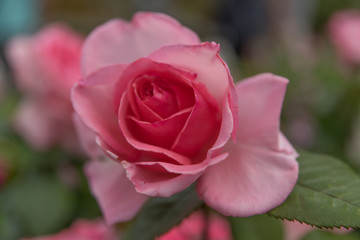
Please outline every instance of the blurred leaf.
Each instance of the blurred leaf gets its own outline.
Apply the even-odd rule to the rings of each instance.
[[[234,237],[234,240],[258,240],[279,239],[283,239],[282,221],[278,219],[272,218],[266,215],[258,215],[253,217],[243,218],[230,218],[230,220]]]
[[[355,233],[351,233],[346,235],[342,234],[337,234],[330,232],[326,231],[316,230],[317,231],[313,231],[306,235],[302,240],[356,240],[360,239],[360,236]]]
[[[180,223],[182,219],[186,217],[197,208],[201,206],[202,202],[199,199],[195,190],[195,186],[193,185],[187,189],[169,198],[151,198],[144,206],[138,215],[129,231],[126,239],[133,240],[141,239],[142,240],[151,240],[167,231],[172,227]]]
[[[9,215],[13,219],[17,219],[20,228],[24,230],[23,234],[30,235],[41,235],[50,233],[59,230],[70,220],[74,204],[72,192],[67,189],[60,181],[53,177],[41,175],[31,175],[24,178],[18,179],[4,189],[3,190],[0,195],[0,211],[3,215],[2,224],[5,232],[0,232],[0,240],[1,239],[9,239],[1,235],[2,234],[8,234],[13,230],[9,226],[11,222],[6,222]]]
[[[16,240],[20,239],[22,234],[23,230],[20,223],[19,222],[16,218],[16,216],[10,215],[6,215],[1,209],[0,216],[0,239],[12,240]]]
[[[335,158],[324,155],[305,152],[301,152],[300,156],[298,160],[300,167],[299,179],[293,191],[285,202],[277,208],[269,212],[269,214],[278,218],[283,218],[291,220],[296,220],[320,227],[330,228],[343,226],[345,227],[360,228],[360,176],[356,173],[351,168],[341,161]]]

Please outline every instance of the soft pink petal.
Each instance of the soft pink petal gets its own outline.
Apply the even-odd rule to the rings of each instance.
[[[219,107],[220,108],[225,100],[230,87],[232,84],[232,79],[228,72],[227,66],[223,62],[219,55],[220,48],[218,44],[206,42],[201,44],[189,46],[181,45],[164,46],[150,55],[149,58],[158,62],[162,62],[187,71],[198,74],[194,82],[205,85],[210,95],[214,97]]]
[[[123,136],[132,147],[141,151],[142,151],[159,154],[160,155],[158,156],[163,155],[167,158],[181,164],[190,164],[191,160],[187,157],[167,149],[140,141],[136,139],[136,138],[130,130],[126,123],[126,114],[128,111],[129,105],[129,101],[128,97],[126,93],[124,93],[122,98],[121,101],[118,116],[119,125],[121,129]],[[161,161],[161,157],[157,160]]]
[[[288,196],[296,183],[298,174],[298,165],[294,157],[285,153],[268,150],[268,149],[245,145],[229,142],[226,149],[230,154],[228,158],[221,162],[207,169],[198,182],[198,192],[206,204],[225,215],[239,217],[245,217],[257,214],[262,214],[280,205]]]
[[[76,112],[85,125],[98,134],[107,145],[111,146],[113,151],[120,156],[133,156],[136,154],[133,148],[126,141],[118,126],[117,119],[117,110],[115,109],[115,105],[113,97],[116,83],[122,72],[125,66],[121,65],[115,65],[106,67],[92,74],[85,80],[78,82],[73,89],[72,94],[72,100],[74,108]]]
[[[97,158],[103,155],[103,151],[101,150],[96,142],[96,136],[95,132],[94,132],[84,124],[77,114],[74,113],[73,117],[73,121],[76,128],[77,135],[80,142],[81,146],[86,153],[92,158]]]
[[[220,127],[221,115],[211,95],[206,92],[205,90],[201,92],[194,88],[195,94],[195,105],[187,121],[179,135],[173,145],[171,149],[176,152],[183,154],[187,156],[192,157],[199,154],[199,150],[208,149],[212,146],[218,136]],[[202,152],[204,159],[207,153]]]
[[[314,227],[313,227],[304,223],[301,223],[297,221],[289,221],[285,220],[283,221],[284,229],[284,239],[287,240],[300,240],[308,233],[318,228]]]
[[[211,213],[207,215],[200,211],[196,211],[182,221],[180,225],[174,226],[171,230],[155,239],[158,240],[178,240],[201,239],[206,236],[208,240],[232,240],[231,231],[229,223],[225,218],[221,217],[217,214]]]
[[[80,57],[83,39],[80,35],[65,25],[60,23],[53,23],[48,25],[35,35],[33,39],[33,46],[35,55],[31,57],[36,58],[40,69],[46,80],[49,87],[64,95],[64,97],[69,98],[70,94],[70,90],[76,81],[80,80],[81,76],[80,63]]]
[[[129,127],[138,139],[138,140],[142,141],[146,143],[151,143],[151,144],[169,149],[175,140],[185,123],[191,111],[191,108],[186,110],[181,111],[174,115],[166,119],[152,123],[140,121],[133,117],[129,117],[128,122]]]
[[[359,42],[360,36],[360,11],[352,9],[337,11],[331,18],[328,25],[329,29],[330,37],[338,53],[343,59],[349,63],[356,64],[360,64],[360,46]]]
[[[199,163],[194,164],[180,165],[166,162],[152,161],[147,161],[143,160],[136,163],[138,165],[148,166],[155,165],[159,165],[167,171],[171,173],[184,174],[197,174],[205,170],[208,166],[216,164],[224,160],[228,155],[228,153],[222,149],[229,140],[234,127],[231,109],[229,106],[229,102],[225,102],[223,109],[223,119],[222,123],[220,127],[220,132],[218,137],[216,141],[209,151],[208,151],[206,159],[197,159],[194,161]],[[160,148],[159,153],[162,152]]]
[[[291,191],[297,179],[298,173],[298,165],[295,159],[297,154],[291,145],[279,131],[280,112],[283,99],[286,88],[287,80],[270,74],[262,74],[237,84],[240,123],[236,143],[228,142],[224,150],[229,153],[228,158],[206,170],[198,182],[198,192],[207,204],[223,214],[242,217],[263,213],[277,206],[283,202]]]
[[[139,58],[144,57],[162,46],[172,44],[195,44],[199,43],[199,39],[195,33],[183,26],[174,19],[164,14],[158,13],[152,13],[140,12],[135,15],[130,23],[123,20],[117,19],[112,20],[96,28],[88,37],[84,45],[83,52],[82,65],[83,73],[86,75],[105,65],[117,63],[129,63]]]
[[[209,165],[213,165],[219,162],[220,161],[224,160],[224,155],[228,156],[226,155],[228,154],[221,149],[226,145],[226,144],[229,140],[231,135],[234,131],[235,126],[236,124],[234,122],[235,118],[230,105],[231,105],[230,100],[229,101],[225,101],[223,105],[222,120],[220,128],[219,134],[213,146],[209,149],[207,154],[207,158],[209,161]],[[230,99],[230,93],[228,96],[229,96]]]
[[[132,219],[148,198],[146,196],[135,191],[134,185],[127,179],[124,168],[118,163],[112,160],[107,159],[102,161],[94,160],[87,164],[85,169],[86,175],[89,181],[91,190],[98,202],[101,208],[107,223],[112,224],[122,221],[126,221]]]
[[[17,86],[23,91],[27,93],[36,94],[43,93],[47,88],[45,84],[44,85],[45,81],[38,66],[37,60],[34,57],[33,41],[31,37],[17,37],[10,40],[6,47],[6,56],[8,60],[16,81]]]
[[[194,174],[177,174],[171,173],[164,171],[160,165],[157,165],[157,169],[151,168],[153,169],[146,168],[146,166],[142,166],[123,161],[122,163],[127,172],[127,176],[135,186],[136,190],[141,193],[151,196],[164,197],[168,197],[185,189],[191,185],[200,175],[200,173]]]
[[[219,109],[223,109],[221,125],[219,135],[214,145],[208,152],[208,159],[210,160],[216,156],[221,148],[226,144],[231,134],[234,134],[237,127],[238,113],[236,93],[233,85],[233,81],[228,68],[219,55],[219,45],[212,43],[204,43],[194,46],[185,46],[181,45],[167,46],[163,47],[150,55],[149,58],[159,62],[163,62],[184,70],[196,73],[197,77],[194,81],[200,85],[204,84],[210,95],[214,97],[218,105]]]
[[[42,111],[43,107],[43,103],[33,99],[24,99],[18,108],[16,113],[15,118],[14,124],[17,131],[27,142],[35,148],[40,150],[44,150],[48,148],[54,144],[57,140],[58,134],[58,130],[56,129],[55,122],[48,116],[46,111]]]
[[[116,104],[119,104],[123,93],[127,88],[127,93],[129,97],[129,102],[135,115],[141,120],[153,122],[164,119],[157,113],[162,111],[156,108],[165,107],[160,102],[158,107],[146,104],[141,98],[143,88],[141,86],[147,82],[156,81],[162,81],[164,85],[168,88],[171,93],[173,91],[180,95],[176,96],[177,97],[188,98],[185,100],[177,101],[173,101],[174,112],[187,108],[194,105],[194,93],[191,82],[196,78],[196,74],[189,72],[177,69],[168,64],[158,63],[146,58],[142,58],[128,65],[118,82],[116,86],[117,90],[115,96],[115,100]]]
[[[272,149],[277,149],[279,142],[279,119],[288,80],[284,78],[267,73],[263,74],[260,74],[237,83],[236,88],[239,100],[238,102],[239,114],[239,127],[237,137],[237,141],[251,145],[260,145]]]

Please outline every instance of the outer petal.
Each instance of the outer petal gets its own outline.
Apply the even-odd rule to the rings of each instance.
[[[76,113],[74,113],[73,116],[73,121],[76,128],[77,135],[80,142],[81,146],[86,153],[87,154],[92,158],[98,158],[103,155],[103,152],[100,148],[96,142],[96,134],[89,128],[85,125]]]
[[[138,165],[123,161],[122,163],[127,172],[128,177],[136,187],[136,191],[151,196],[164,197],[168,197],[185,189],[191,185],[200,175],[200,173],[194,174],[177,174],[166,172],[162,170],[160,164],[152,166],[159,169],[150,169],[145,166]]]
[[[108,224],[113,224],[117,222],[131,220],[135,215],[147,199],[147,196],[136,192],[134,187],[130,181],[126,177],[125,169],[119,164],[111,160],[107,159],[103,161],[94,160],[87,164],[85,170],[87,176],[89,180],[91,190],[98,202],[104,215],[105,219]]]
[[[116,65],[103,68],[89,76],[86,80],[81,81],[74,86],[72,93],[72,100],[75,111],[84,123],[87,126],[92,130],[99,135],[106,145],[111,147],[111,152],[113,152],[120,156],[133,156],[135,153],[133,148],[127,143],[120,130],[117,123],[117,112],[115,109],[113,96],[116,83],[122,72],[125,67],[122,65]]]
[[[230,152],[229,157],[218,164],[207,169],[198,182],[198,190],[199,194],[208,205],[223,214],[239,217],[245,217],[266,212],[281,204],[287,197],[296,183],[298,172],[298,165],[293,156],[282,153],[239,144],[237,145],[230,141],[226,150]]]
[[[131,23],[118,19],[112,20],[96,28],[87,39],[84,45],[83,52],[82,65],[83,73],[86,75],[99,68],[105,65],[117,63],[129,63],[139,58],[144,57],[162,46],[172,44],[195,44],[199,43],[199,39],[195,33],[183,26],[174,19],[166,15],[159,13],[150,13],[140,12],[134,16]]]
[[[271,149],[278,149],[279,141],[279,129],[280,121],[279,119],[288,80],[284,78],[268,73],[260,74],[237,83],[236,88],[239,100],[238,99],[239,117],[239,128],[237,136],[237,139],[240,143],[260,146]]]
[[[226,98],[228,90],[232,84],[232,78],[228,73],[227,68],[218,54],[220,48],[218,44],[206,42],[204,43],[192,46],[177,45],[167,46],[163,47],[150,55],[149,58],[155,61],[165,63],[186,71],[193,72],[197,74],[196,82],[205,85],[208,91],[216,100],[220,109],[221,109],[223,103]]]
[[[238,143],[229,142],[224,149],[229,153],[229,157],[223,161],[207,169],[198,182],[198,192],[207,204],[223,214],[241,217],[264,213],[281,204],[286,198],[296,183],[298,172],[298,165],[295,159],[297,155],[290,144],[279,131],[279,123],[280,111],[287,81],[269,74],[262,74],[238,84],[237,91],[239,98],[240,124],[237,137]]]

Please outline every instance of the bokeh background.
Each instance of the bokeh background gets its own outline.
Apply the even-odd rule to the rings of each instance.
[[[359,64],[348,64],[339,57],[329,34],[328,22],[335,12],[345,9],[356,9],[360,11],[360,2],[355,0],[330,1],[324,0],[120,0],[0,0],[0,208],[0,239],[9,240],[52,233],[67,227],[76,218],[93,218],[101,216],[98,206],[89,192],[82,168],[86,157],[82,155],[67,153],[57,146],[45,151],[34,150],[13,127],[13,117],[17,107],[23,96],[16,87],[11,69],[4,53],[7,43],[14,35],[34,33],[50,22],[64,22],[85,36],[98,25],[112,18],[123,18],[129,20],[136,11],[153,11],[165,13],[177,19],[184,25],[195,31],[203,41],[214,41],[221,44],[221,55],[228,64],[235,81],[263,72],[269,72],[286,77],[290,82],[284,104],[281,129],[293,144],[297,148],[333,155],[347,162],[360,172],[360,71]]]

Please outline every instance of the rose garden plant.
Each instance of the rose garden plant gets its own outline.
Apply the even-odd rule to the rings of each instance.
[[[141,239],[207,239],[246,239],[248,232],[243,226],[252,222],[260,229],[271,228],[275,218],[301,222],[321,228],[360,228],[360,222],[360,176],[350,167],[333,157],[296,150],[280,130],[281,111],[289,79],[270,73],[263,73],[234,81],[228,66],[221,57],[220,45],[214,42],[201,42],[197,34],[171,17],[161,13],[139,12],[129,21],[113,19],[95,28],[85,39],[62,24],[52,24],[33,36],[16,38],[7,45],[8,60],[18,86],[24,95],[15,118],[15,129],[32,146],[44,152],[58,145],[69,154],[86,152],[87,157],[77,154],[84,162],[70,160],[70,165],[55,163],[62,167],[55,173],[66,180],[62,184],[74,190],[80,188],[81,180],[72,165],[83,165],[89,188],[99,207],[104,220],[78,220],[64,230],[49,227],[54,234],[34,234],[47,236],[33,239],[82,239],[86,240]],[[26,196],[38,188],[30,182],[19,196]],[[38,179],[48,179],[42,189],[53,189],[51,177],[44,175]],[[60,187],[61,194],[53,193],[54,200],[72,194]],[[11,199],[0,195],[0,203],[11,206]],[[80,204],[84,197],[82,192],[76,196]],[[19,172],[8,172],[5,177],[14,176]],[[66,158],[71,155],[59,154],[59,158]],[[44,168],[48,170],[50,163],[46,163]],[[83,212],[87,211],[87,205],[83,205]],[[40,159],[49,155],[37,155]]]

